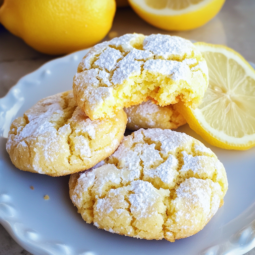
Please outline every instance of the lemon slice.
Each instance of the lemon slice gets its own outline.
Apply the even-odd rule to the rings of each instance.
[[[249,149],[255,145],[255,71],[247,61],[238,53],[231,49],[224,46],[214,45],[202,43],[196,43],[196,45],[206,59],[209,71],[209,86],[202,101],[197,109],[191,109],[179,103],[175,106],[179,110],[193,130],[203,137],[207,141],[211,144],[221,148],[241,150]]]
[[[222,6],[225,0],[155,0],[129,0],[130,5],[138,15],[146,21],[154,26],[158,27],[162,29],[171,30],[187,30],[196,28],[203,25],[211,19],[218,13]]]

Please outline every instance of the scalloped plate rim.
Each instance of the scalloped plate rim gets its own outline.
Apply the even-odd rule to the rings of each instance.
[[[40,252],[40,254],[51,254],[48,247],[48,249],[42,246],[34,244],[30,241],[25,241],[23,237],[19,236],[15,231],[15,224],[22,224],[17,220],[16,220],[11,217],[5,217],[0,214],[0,223],[3,226],[16,242],[29,251]],[[74,59],[78,55],[84,55],[89,49],[78,51],[55,59],[47,62],[34,71],[26,75],[19,79],[17,83],[10,89],[4,97],[0,98],[0,107],[5,103],[3,102],[10,100],[11,95],[14,94],[14,90],[21,87],[24,82],[30,78],[30,76],[38,74],[42,71],[46,70],[49,67],[54,67],[54,64],[65,61],[73,57]],[[227,250],[227,255],[241,255],[249,251],[255,247],[255,237],[247,246],[243,247],[233,247],[232,251],[231,249]],[[227,241],[218,244],[208,248],[200,253],[202,255],[213,255],[213,250],[218,250],[222,246],[226,245]],[[59,245],[67,248],[66,254],[74,254],[71,248],[63,244],[59,244]],[[250,224],[232,235],[240,234],[250,228]],[[92,253],[86,251],[78,254],[85,255],[92,255]],[[255,63],[249,62],[252,66],[255,70]],[[255,218],[251,223],[255,222]],[[17,98],[14,99],[17,101]]]

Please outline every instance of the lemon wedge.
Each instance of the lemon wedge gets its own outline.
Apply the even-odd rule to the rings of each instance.
[[[225,1],[226,0],[156,0],[129,0],[130,5],[139,16],[152,25],[166,30],[187,30],[196,28],[205,24],[217,14],[220,10]]]
[[[186,107],[179,102],[176,106],[177,110],[184,116],[190,127],[212,145],[226,149],[244,150],[255,146],[255,71],[249,63],[238,53],[228,47],[203,43],[196,43],[196,45],[201,52],[207,63],[209,71],[209,85],[204,97],[198,108],[194,109]]]

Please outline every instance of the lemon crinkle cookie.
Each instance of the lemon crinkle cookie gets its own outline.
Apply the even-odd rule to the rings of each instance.
[[[228,184],[225,169],[214,153],[200,142],[185,134],[169,130],[155,129],[140,130],[124,138],[121,144],[114,154],[89,171],[72,175],[69,182],[70,196],[72,201],[85,221],[105,230],[127,236],[148,239],[165,239],[172,242],[178,239],[193,235],[202,229],[207,224],[223,203],[223,199],[228,188]]]
[[[61,176],[85,170],[90,168],[113,153],[115,151],[123,137],[126,126],[126,113],[121,109],[116,115],[111,118],[91,121],[82,110],[77,105],[74,99],[72,91],[68,91],[41,100],[30,109],[25,112],[23,116],[15,119],[10,128],[6,148],[14,165],[21,170],[54,176]]]
[[[164,106],[166,107],[160,107],[149,100],[141,104],[132,106],[124,109],[127,115],[128,120],[127,124],[127,128],[131,130],[137,130],[141,128],[151,128],[172,129],[176,129],[180,126],[185,124],[186,122],[182,115],[174,108],[174,105]]]
[[[188,106],[194,107],[198,105],[204,94],[208,84],[208,71],[206,62],[195,46],[189,41],[179,37],[159,34],[155,35],[145,36],[141,34],[127,34],[118,38],[115,38],[108,42],[104,42],[95,46],[87,53],[78,67],[73,84],[74,93],[77,103],[86,113],[92,119],[96,119],[111,116],[120,109],[141,103],[150,99],[160,106],[164,106],[176,103],[181,100]]]

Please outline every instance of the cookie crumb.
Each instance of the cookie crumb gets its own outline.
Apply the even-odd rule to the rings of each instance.
[[[31,188],[29,189],[34,190],[34,187],[32,186],[29,187]]]
[[[45,195],[44,198],[45,200],[49,200],[51,198],[47,195]]]
[[[111,31],[111,33],[110,31],[108,35],[109,39],[112,39],[118,36],[118,32],[116,31]]]

